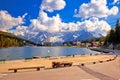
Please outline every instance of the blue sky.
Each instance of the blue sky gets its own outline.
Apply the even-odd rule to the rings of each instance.
[[[120,4],[120,0],[28,0],[30,1],[24,0],[0,0],[0,30],[9,31],[16,34],[21,33],[23,36],[25,32],[25,31],[32,32],[30,31],[37,32],[43,30],[43,31],[54,32],[62,32],[79,31],[85,29],[86,31],[93,32],[97,32],[97,30],[101,29],[100,33],[104,32],[102,33],[109,31],[110,29],[110,27],[115,27],[116,21],[118,19],[120,19],[120,7],[119,9]]]
[[[24,15],[26,13],[27,13],[29,14],[25,17],[26,23],[27,21],[26,25],[29,25],[31,23],[28,23],[30,19],[35,18],[37,18],[39,12],[39,8],[42,1],[40,0],[28,0],[30,1],[22,0],[10,0],[12,1],[6,0],[1,0],[0,3],[0,10],[4,10],[8,11],[8,13],[14,17],[16,17]]]
[[[24,15],[25,13],[29,13],[28,14],[25,18],[26,22],[26,26],[27,25],[31,24],[29,23],[30,19],[33,19],[38,17],[39,12],[41,3],[42,3],[42,0],[28,0],[30,1],[22,0],[10,0],[12,1],[4,0],[0,0],[0,10],[4,10],[8,11],[8,13],[14,17],[16,17]],[[74,13],[74,9],[80,8],[79,7],[80,5],[85,2],[87,2],[90,0],[80,0],[82,1],[76,0],[65,0],[67,5],[66,6],[64,9],[59,11],[57,10],[51,13],[49,12],[47,12],[50,17],[57,14],[58,13],[61,15],[62,21],[67,22],[75,21],[75,22],[82,19],[73,17]]]
[[[39,12],[41,3],[42,3],[42,0],[28,0],[30,1],[22,0],[0,0],[0,10],[4,10],[8,11],[8,13],[14,17],[22,16],[23,14],[28,13],[28,14],[25,18],[26,22],[25,25],[29,25],[30,23],[30,19],[34,19],[38,17]],[[47,12],[50,17],[58,13],[59,13],[61,18],[63,22],[72,22],[81,21],[81,18],[78,18],[74,17],[74,11],[75,9],[79,9],[79,6],[83,4],[83,3],[87,3],[91,1],[89,0],[65,0],[66,3],[66,7],[62,10],[57,10],[51,13],[49,12]],[[109,24],[113,26],[117,18],[118,20],[120,17],[120,13],[117,13],[119,14],[115,16],[111,16],[106,19],[106,20]],[[108,6],[110,9],[111,5],[110,4],[115,1],[113,0],[107,0],[108,2]],[[115,4],[115,6],[120,6],[119,4]]]

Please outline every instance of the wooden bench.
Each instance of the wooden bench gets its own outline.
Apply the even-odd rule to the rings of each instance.
[[[64,67],[68,66],[72,66],[72,62],[52,62],[52,66],[53,68],[62,67],[63,66]]]
[[[106,60],[106,62],[109,62],[111,60]]]
[[[65,66],[63,67],[68,66],[72,66],[72,62],[61,62],[61,65]]]
[[[43,66],[40,66],[36,67],[28,67],[16,68],[11,68],[7,70],[14,70],[14,74],[15,73],[19,70],[28,69],[36,69],[38,72],[40,69],[41,68],[46,68]]]

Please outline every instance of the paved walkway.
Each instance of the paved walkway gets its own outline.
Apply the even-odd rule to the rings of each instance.
[[[52,69],[37,71],[33,70],[29,71],[20,71],[17,73],[10,73],[6,75],[7,74],[1,74],[0,76],[0,80],[120,80],[120,57],[115,60],[110,62],[99,63],[86,65],[82,67],[80,66],[76,66],[61,68]]]
[[[88,73],[87,73],[78,67],[77,66],[73,66],[71,67],[62,68],[52,69],[47,70],[35,71],[24,72],[26,71],[23,72],[13,73],[7,75],[0,78],[0,80],[101,80],[93,76]]]
[[[80,68],[91,75],[93,75],[95,77],[100,79],[101,80],[118,80],[116,79],[111,77],[98,72],[88,68],[85,66],[77,66]]]

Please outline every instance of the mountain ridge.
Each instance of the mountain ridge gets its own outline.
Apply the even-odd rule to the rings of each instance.
[[[39,45],[41,44],[36,44],[36,43],[23,38],[17,36],[11,33],[0,31],[0,48],[7,47],[14,47],[19,46],[17,47],[21,46],[32,45]]]
[[[84,40],[88,38],[99,37],[104,36],[104,34],[97,32],[99,33],[90,32],[83,30],[81,31],[67,32],[60,32],[62,33],[58,32],[59,33],[55,32],[57,33],[52,33],[45,31],[41,31],[36,34],[29,34],[29,33],[24,36],[23,37],[30,40],[34,42],[40,43],[47,42],[60,43],[58,42],[62,43],[67,41],[80,40]],[[27,37],[30,36],[29,38]]]

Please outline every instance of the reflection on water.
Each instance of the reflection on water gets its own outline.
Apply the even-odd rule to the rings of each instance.
[[[53,57],[60,56],[72,55],[75,54],[73,55],[88,54],[93,53],[97,53],[99,52],[92,51],[86,48],[74,48],[70,47],[72,48],[58,47],[14,47],[16,48],[11,47],[13,48],[8,48],[0,49],[0,59],[14,60],[18,59],[22,59],[29,58],[35,56],[39,56],[43,57],[48,56],[55,56]]]

